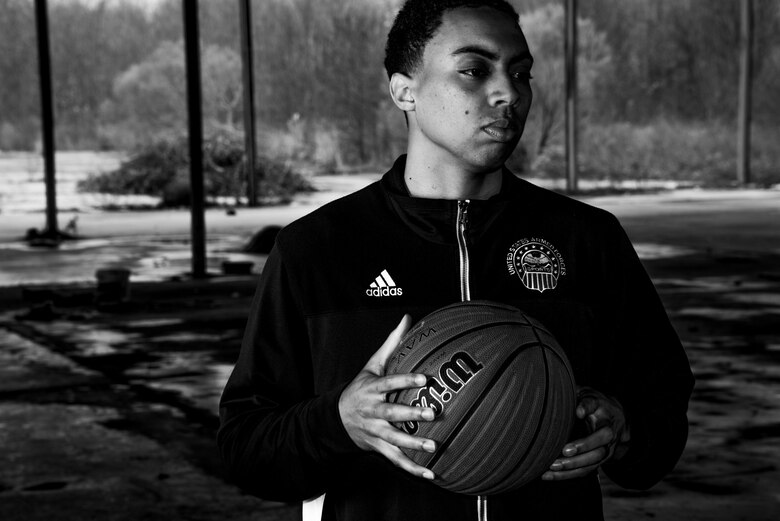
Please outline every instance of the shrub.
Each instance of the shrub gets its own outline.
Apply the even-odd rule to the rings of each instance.
[[[186,135],[161,138],[143,147],[116,170],[92,175],[78,183],[77,191],[121,195],[148,195],[160,198],[162,207],[188,206],[190,202],[189,171],[189,143]],[[225,198],[233,198],[237,204],[245,200],[246,186],[245,166],[243,161],[244,145],[243,137],[239,134],[223,130],[214,132],[205,137],[203,146],[204,190],[207,201],[213,204]],[[275,204],[289,202],[295,193],[314,190],[309,182],[302,176],[292,171],[287,165],[260,155],[256,161],[254,176],[256,180],[258,199],[263,204]]]
[[[650,124],[613,123],[582,125],[579,134],[579,169],[582,179],[606,180],[616,183],[623,180],[673,180],[687,182],[702,186],[730,186],[736,184],[736,128],[717,123],[658,120]],[[775,145],[780,134],[777,130],[756,125],[753,130],[751,162],[753,183],[757,185],[770,185],[780,183],[780,169],[776,166],[780,161],[780,152]],[[566,178],[565,152],[562,145],[555,144],[548,147],[543,154],[534,158],[531,168],[534,175],[555,178]]]

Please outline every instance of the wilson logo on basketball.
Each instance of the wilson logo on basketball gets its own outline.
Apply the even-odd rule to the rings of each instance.
[[[457,352],[447,361],[442,364],[439,368],[437,376],[428,377],[425,387],[421,388],[409,405],[417,407],[430,407],[434,412],[435,416],[439,416],[444,410],[444,405],[452,400],[484,366],[472,358],[467,352]],[[415,434],[419,427],[418,422],[414,421],[403,422],[402,429],[409,434]]]

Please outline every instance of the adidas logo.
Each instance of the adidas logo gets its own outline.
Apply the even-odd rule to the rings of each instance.
[[[370,285],[366,291],[366,295],[375,297],[394,296],[402,296],[402,288],[398,287],[390,275],[387,270],[383,270],[377,278]]]

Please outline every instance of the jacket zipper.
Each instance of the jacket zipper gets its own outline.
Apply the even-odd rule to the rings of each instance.
[[[471,300],[470,289],[469,256],[466,237],[466,233],[468,226],[468,212],[470,200],[458,201],[457,224],[457,235],[459,252],[461,301],[465,302]],[[487,496],[477,496],[477,516],[478,521],[488,521],[487,506]]]
[[[488,521],[487,504],[487,496],[481,495],[477,497],[477,507],[478,521]]]
[[[457,218],[457,235],[459,252],[460,268],[460,281],[461,301],[468,301],[472,298],[470,296],[469,277],[469,261],[468,248],[466,238],[466,232],[468,224],[468,212],[470,200],[458,201]]]

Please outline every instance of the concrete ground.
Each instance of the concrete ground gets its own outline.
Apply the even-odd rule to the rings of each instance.
[[[188,215],[184,212],[89,214],[80,217],[81,233],[94,241],[92,245],[51,252],[32,252],[17,241],[19,235],[42,216],[25,214],[0,222],[0,448],[0,520],[172,520],[284,520],[300,518],[299,507],[261,501],[245,495],[228,483],[214,447],[217,399],[236,354],[256,276],[219,276],[198,282],[185,277]],[[649,518],[669,520],[780,520],[780,258],[780,191],[686,192],[589,199],[619,216],[640,252],[688,352],[698,382],[690,406],[691,436],[681,462],[668,478],[648,492],[626,492],[604,480],[606,519],[624,521]],[[215,211],[209,213],[210,258],[232,258],[252,233],[268,224],[284,224],[323,200],[286,208],[239,211],[236,217]],[[133,269],[130,298],[127,302],[95,304],[94,268],[119,260]],[[258,272],[264,257],[254,256]]]

